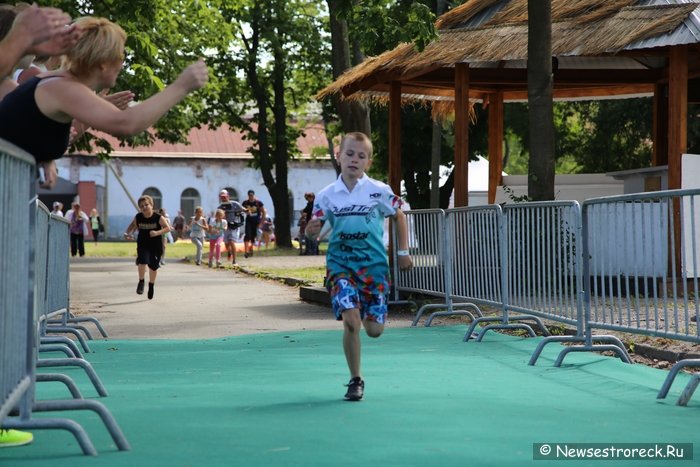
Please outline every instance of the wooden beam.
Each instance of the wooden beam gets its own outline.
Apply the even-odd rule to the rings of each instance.
[[[653,143],[652,166],[660,166],[668,164],[668,130],[668,115],[669,105],[667,91],[667,86],[663,84],[656,84],[653,100],[653,132],[652,137]]]
[[[488,148],[489,170],[488,203],[493,204],[495,203],[497,187],[502,184],[503,156],[504,126],[504,102],[502,93],[495,93],[489,96],[488,117]]]
[[[389,185],[396,195],[400,195],[401,182],[402,178],[401,165],[401,97],[402,91],[400,82],[396,81],[391,84],[389,111],[389,150],[388,171]]]
[[[454,85],[455,91],[454,97],[455,101],[455,117],[454,130],[455,136],[454,159],[455,166],[454,189],[454,207],[468,206],[468,142],[469,120],[469,79],[470,71],[468,63],[457,63],[455,66],[455,81]]]
[[[664,69],[559,69],[554,74],[554,84],[591,86],[654,83],[665,77]],[[470,68],[470,86],[507,86],[511,85],[527,87],[527,70],[515,68],[510,69],[496,68]],[[453,68],[441,68],[419,75],[401,78],[402,83],[415,82],[421,82],[430,83],[437,87],[448,87],[454,83],[455,73]]]
[[[688,86],[688,51],[686,46],[677,46],[669,49],[669,69],[668,114],[669,121],[668,134],[668,189],[681,189],[681,155],[687,151],[687,119],[688,107],[687,102]]]
[[[595,99],[597,97],[604,97],[628,95],[643,94],[652,94],[654,91],[654,84],[643,84],[639,85],[615,86],[583,88],[553,88],[553,99],[564,99],[587,98]],[[505,101],[518,101],[527,100],[527,91],[507,91],[503,91]]]
[[[635,84],[637,85],[614,86],[574,87],[554,87],[554,99],[590,98],[642,94],[653,94],[655,85],[651,84]],[[502,93],[505,102],[514,101],[527,101],[527,90],[514,90],[502,87],[492,87],[476,86],[470,81],[469,95],[472,100],[476,99],[481,100],[485,94]],[[402,84],[402,96],[410,94],[454,99],[454,83],[449,89],[443,88],[429,88],[429,84],[421,85],[412,82]],[[390,85],[380,85],[371,91],[390,94]]]

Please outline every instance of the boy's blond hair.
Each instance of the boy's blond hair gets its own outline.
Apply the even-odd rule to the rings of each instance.
[[[151,196],[147,195],[143,195],[138,199],[137,204],[140,208],[142,201],[146,201],[152,206],[154,206],[153,200]]]
[[[88,17],[76,18],[75,23],[83,32],[81,37],[75,46],[65,56],[64,68],[78,77],[84,77],[88,75],[101,65],[115,63],[124,59],[124,46],[127,36],[124,30],[118,25],[104,18]]]
[[[367,153],[368,158],[371,158],[373,153],[373,146],[371,141],[369,137],[365,134],[361,132],[351,132],[344,135],[341,141],[340,148],[340,152],[342,152],[347,139],[353,139],[359,142],[365,143],[368,147],[368,155]]]

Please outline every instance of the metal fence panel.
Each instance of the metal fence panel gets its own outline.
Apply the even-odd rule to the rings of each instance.
[[[445,214],[443,210],[434,209],[430,210],[415,210],[406,212],[409,241],[409,250],[413,260],[413,268],[404,272],[394,268],[394,285],[397,291],[404,292],[415,292],[442,297],[446,296],[445,265]],[[397,264],[395,255],[393,264]]]
[[[28,247],[26,233],[33,233],[31,217],[34,213],[32,198],[31,183],[35,169],[33,160],[27,156],[20,155],[8,144],[0,140],[0,221],[4,228],[0,229],[0,257],[5,265],[0,271],[0,422],[6,417],[10,410],[17,406],[31,388],[33,363],[30,350],[25,351],[28,337],[32,335],[32,273],[30,253],[32,244]]]
[[[63,312],[67,315],[69,303],[69,251],[68,246],[70,243],[70,225],[68,221],[60,216],[52,215],[49,222],[48,251],[48,264],[47,268],[49,276],[54,278],[47,291],[47,307],[49,315]]]
[[[468,207],[446,210],[448,242],[446,256],[451,258],[452,270],[450,275],[452,280],[451,293],[456,298],[484,304],[502,307],[504,300],[504,273],[501,241],[502,233],[502,211],[499,205]]]
[[[583,330],[583,309],[581,295],[582,286],[581,281],[581,228],[580,205],[575,201],[552,202],[537,202],[506,205],[503,209],[505,220],[505,241],[507,253],[507,272],[508,294],[506,298],[506,309],[534,315],[574,325]]]
[[[590,199],[583,203],[583,222],[587,229],[583,252],[589,263],[586,273],[586,319],[588,329],[598,328],[665,337],[700,343],[700,332],[697,325],[699,300],[698,222],[700,205],[700,190],[673,190],[669,191]]]

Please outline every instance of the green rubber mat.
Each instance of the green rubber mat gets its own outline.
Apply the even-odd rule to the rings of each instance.
[[[58,430],[37,430],[31,446],[0,449],[0,467],[151,466],[346,466],[494,466],[553,465],[559,461],[533,460],[533,443],[695,443],[695,461],[566,461],[564,465],[700,465],[700,394],[686,407],[675,406],[675,400],[689,378],[681,374],[667,399],[658,402],[655,397],[667,373],[640,365],[627,365],[616,359],[588,353],[571,353],[559,369],[551,366],[561,348],[557,343],[547,346],[536,367],[526,364],[539,339],[523,339],[492,333],[481,343],[461,341],[466,327],[388,329],[380,339],[363,338],[363,371],[366,382],[365,400],[354,403],[342,401],[348,376],[341,346],[341,331],[315,331],[249,335],[222,339],[191,341],[91,341],[92,353],[87,355],[111,395],[101,399],[80,369],[62,370],[75,379],[86,397],[101,400],[110,409],[131,444],[131,452],[118,452],[100,419],[92,412],[51,412],[35,417],[67,417],[84,426],[100,454],[95,458],[85,457],[71,434]],[[60,383],[38,383],[38,399],[69,398],[68,390]]]

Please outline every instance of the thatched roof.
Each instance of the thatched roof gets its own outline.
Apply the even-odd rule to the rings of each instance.
[[[527,0],[471,0],[439,17],[436,24],[440,36],[420,53],[412,44],[402,44],[349,70],[316,96],[320,99],[335,94],[353,97],[364,97],[367,91],[375,91],[370,95],[385,91],[388,83],[395,80],[403,81],[410,91],[419,94],[421,87],[432,87],[422,77],[441,69],[452,69],[456,63],[469,63],[471,69],[486,68],[499,69],[521,67],[527,58]],[[603,57],[618,56],[640,47],[648,48],[649,39],[660,38],[652,45],[656,47],[674,45],[673,41],[688,42],[688,36],[679,37],[671,35],[685,24],[698,7],[699,3],[656,4],[652,1],[628,0],[552,0],[552,54],[557,57]],[[431,92],[432,95],[445,95],[443,86],[442,94]]]

